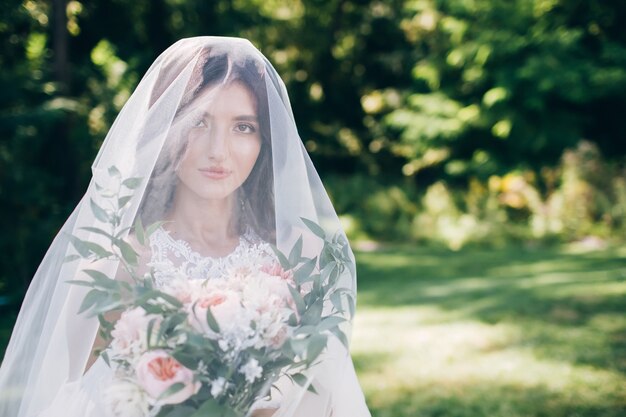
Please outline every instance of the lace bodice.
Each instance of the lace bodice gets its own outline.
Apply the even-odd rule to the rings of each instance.
[[[201,254],[192,249],[189,243],[183,240],[173,238],[164,228],[160,227],[150,236],[151,258],[148,265],[153,270],[157,286],[162,286],[170,277],[182,274],[190,279],[198,279],[215,278],[223,276],[226,271],[234,267],[257,267],[277,260],[269,244],[263,240],[250,229],[239,238],[239,242],[234,251],[224,257],[208,257]]]

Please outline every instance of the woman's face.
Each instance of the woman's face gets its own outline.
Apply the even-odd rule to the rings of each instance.
[[[224,86],[209,88],[195,99],[181,121],[184,125],[182,130],[186,136],[187,148],[177,171],[179,186],[203,199],[211,200],[227,198],[246,180],[255,164],[261,148],[261,138],[255,97],[241,82],[235,82]]]

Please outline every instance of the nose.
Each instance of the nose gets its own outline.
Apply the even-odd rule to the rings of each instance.
[[[225,160],[227,158],[229,150],[228,141],[228,132],[223,128],[216,126],[212,126],[209,132],[209,135],[207,149],[207,156],[210,160],[221,161]]]

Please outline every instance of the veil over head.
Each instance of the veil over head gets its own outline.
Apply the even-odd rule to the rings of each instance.
[[[92,166],[92,179],[85,194],[52,243],[37,271],[26,294],[0,369],[0,416],[37,417],[48,408],[64,385],[79,380],[84,374],[100,324],[98,318],[79,311],[87,290],[66,281],[85,278],[84,269],[95,267],[86,259],[78,256],[77,240],[105,245],[107,237],[95,230],[112,220],[121,232],[116,238],[129,239],[139,218],[144,226],[162,221],[173,223],[182,218],[190,225],[202,223],[202,218],[187,218],[176,204],[183,192],[191,202],[220,200],[229,214],[228,230],[239,236],[253,236],[287,254],[295,247],[300,248],[302,255],[319,260],[328,254],[325,243],[345,242],[342,255],[346,263],[335,279],[345,298],[324,301],[323,312],[340,310],[345,320],[339,325],[346,339],[332,335],[316,363],[304,372],[305,382],[279,381],[280,406],[274,417],[369,417],[354,370],[348,347],[356,298],[356,271],[353,255],[328,196],[299,136],[284,83],[269,61],[248,41],[242,38],[199,37],[179,40],[161,54],[151,66],[114,122]],[[116,202],[125,209],[119,212],[107,207],[106,190],[119,190],[121,181],[134,191]],[[123,266],[119,258],[108,258],[97,262],[97,270],[110,277],[117,277]],[[228,243],[211,255],[222,256]]]

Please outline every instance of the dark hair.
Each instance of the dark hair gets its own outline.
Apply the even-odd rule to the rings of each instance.
[[[242,204],[237,201],[235,212],[238,216],[237,227],[240,234],[244,234],[248,225],[261,239],[274,244],[276,232],[274,202],[273,172],[269,110],[263,63],[257,58],[250,56],[235,60],[227,53],[222,52],[212,56],[210,50],[205,48],[201,51],[181,103],[177,110],[174,120],[206,89],[223,82],[230,83],[241,82],[255,98],[261,139],[261,148],[253,169],[238,191]],[[139,213],[145,225],[162,219],[172,206],[174,194],[178,180],[174,170],[181,160],[186,150],[187,142],[184,137],[172,137],[171,131],[167,137],[152,172]],[[151,98],[151,104],[155,103],[163,92]]]

